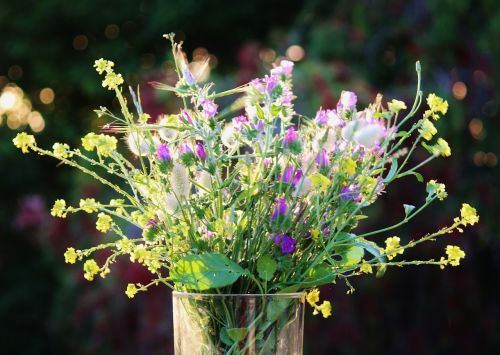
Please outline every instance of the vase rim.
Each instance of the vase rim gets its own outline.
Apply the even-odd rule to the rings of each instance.
[[[221,294],[199,293],[179,291],[172,291],[172,295],[184,297],[196,296],[199,297],[264,297],[262,296],[269,297],[285,297],[300,298],[305,292],[285,293],[261,294]]]

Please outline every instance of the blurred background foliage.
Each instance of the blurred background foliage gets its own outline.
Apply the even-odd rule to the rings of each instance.
[[[426,179],[434,178],[446,182],[451,197],[397,232],[405,240],[445,225],[457,213],[463,200],[476,206],[481,216],[480,224],[461,235],[448,236],[468,253],[462,267],[441,271],[430,267],[389,270],[382,279],[366,278],[354,281],[355,295],[346,295],[347,287],[341,283],[323,289],[334,303],[334,318],[325,321],[307,314],[305,354],[491,354],[500,352],[500,288],[497,275],[500,267],[498,170],[500,101],[500,3],[495,0],[462,0],[354,1],[340,0],[227,2],[222,0],[64,1],[59,0],[15,1],[0,0],[0,163],[1,173],[0,194],[0,341],[2,354],[172,354],[171,300],[167,289],[157,288],[130,301],[123,293],[126,283],[148,279],[148,272],[124,260],[109,278],[92,283],[85,282],[78,267],[64,266],[62,254],[67,246],[84,246],[105,237],[94,231],[94,220],[86,216],[56,221],[47,213],[55,198],[102,197],[107,193],[92,181],[49,159],[20,154],[10,142],[19,130],[35,132],[39,144],[50,147],[55,140],[77,145],[82,134],[105,124],[91,111],[100,106],[117,107],[110,92],[103,89],[91,65],[100,56],[114,61],[130,85],[140,85],[145,111],[155,116],[175,109],[175,100],[154,92],[147,83],[152,80],[172,82],[172,68],[164,33],[174,32],[185,41],[185,49],[194,66],[208,57],[211,69],[204,74],[220,88],[241,84],[266,72],[276,60],[286,56],[296,62],[295,86],[297,111],[312,116],[319,107],[334,107],[342,89],[356,91],[364,104],[372,101],[379,90],[387,99],[398,98],[412,103],[416,81],[414,66],[417,59],[422,62],[424,91],[438,93],[450,102],[450,111],[438,124],[439,134],[450,142],[454,156],[431,163],[423,172]],[[401,204],[423,201],[423,186],[410,179],[396,183],[369,212],[371,220],[360,229],[388,225],[403,217]],[[421,248],[407,257],[434,258],[441,255],[445,241]]]

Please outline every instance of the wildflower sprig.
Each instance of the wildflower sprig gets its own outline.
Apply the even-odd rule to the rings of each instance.
[[[64,143],[55,143],[50,151],[37,146],[34,136],[21,133],[12,141],[24,153],[31,151],[52,157],[89,175],[119,195],[105,204],[88,197],[71,206],[62,198],[55,201],[51,214],[62,219],[70,213],[83,212],[96,215],[96,229],[108,235],[105,243],[82,251],[69,247],[64,256],[67,263],[84,262],[84,278],[106,277],[119,256],[124,256],[148,269],[154,278],[148,285],[130,283],[124,292],[131,298],[150,287],[162,284],[177,290],[211,293],[269,293],[309,291],[305,297],[316,313],[328,317],[333,310],[330,301],[319,302],[319,286],[359,275],[382,274],[388,267],[411,265],[457,266],[466,253],[451,244],[439,260],[404,260],[405,250],[476,224],[479,218],[474,208],[466,204],[451,225],[417,239],[394,235],[393,231],[417,216],[434,202],[447,197],[445,185],[434,180],[424,181],[419,169],[440,156],[449,156],[452,148],[439,136],[433,122],[447,113],[449,103],[432,93],[425,98],[421,88],[420,64],[417,63],[417,90],[413,106],[393,98],[385,105],[381,94],[366,108],[361,108],[353,91],[342,91],[336,109],[320,109],[312,119],[295,113],[292,79],[294,63],[284,60],[277,64],[268,74],[245,85],[222,92],[215,92],[213,84],[201,82],[192,72],[181,45],[168,36],[173,48],[172,60],[179,79],[175,86],[153,83],[158,90],[166,90],[178,96],[183,105],[178,110],[152,118],[142,110],[138,94],[131,88],[124,94],[124,80],[112,61],[99,58],[94,65],[98,74],[103,76],[103,86],[114,92],[120,105],[120,114],[101,106],[95,113],[110,120],[105,133],[92,132],[81,138],[81,147],[73,148]],[[378,200],[392,182],[412,175],[425,185],[421,190],[427,196],[421,206],[403,205],[401,222],[380,229],[361,233],[356,228],[366,217],[364,209]],[[412,167],[410,156],[423,145],[430,155]],[[143,229],[140,238],[128,238],[122,223],[129,223]],[[111,252],[101,266],[93,254],[105,248]],[[423,101],[429,106],[421,118],[415,118]],[[223,106],[230,95],[238,95],[233,104]]]

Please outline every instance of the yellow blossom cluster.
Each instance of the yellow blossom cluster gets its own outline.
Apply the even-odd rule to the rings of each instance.
[[[446,188],[445,184],[441,183],[439,183],[435,180],[431,180],[427,182],[427,190],[430,194],[434,195],[435,194],[440,201],[444,200],[447,196]]]
[[[368,274],[374,273],[373,272],[372,266],[369,263],[365,262],[363,262],[360,267],[360,272]]]
[[[396,113],[403,109],[407,109],[406,104],[402,101],[394,99],[390,102],[388,102],[388,106],[389,110]]]
[[[437,155],[435,156],[440,155],[444,157],[448,157],[451,156],[451,149],[447,141],[439,137],[436,143],[436,144],[430,147],[432,154]]]
[[[431,140],[433,136],[437,133],[437,130],[434,125],[429,119],[425,118],[421,121],[421,125],[419,130],[418,131],[422,136],[425,140]]]
[[[447,261],[450,265],[454,266],[458,266],[460,264],[460,260],[464,258],[465,258],[466,253],[457,246],[448,245],[447,247],[446,245],[446,253],[448,257]]]
[[[100,58],[94,62],[94,67],[101,76],[105,72],[105,77],[102,82],[102,86],[106,88],[106,87],[110,90],[114,90],[118,88],[124,81],[122,75],[114,72],[113,68],[114,66],[114,62]]]
[[[127,285],[127,289],[126,289],[125,293],[129,298],[133,298],[137,293],[139,291],[135,284],[131,284],[131,283]]]
[[[404,250],[401,246],[400,243],[400,238],[396,236],[388,238],[385,240],[386,247],[384,251],[387,255],[387,259],[391,260],[399,254],[403,254]]]
[[[439,114],[440,112],[443,116],[447,113],[448,107],[448,102],[440,97],[434,94],[434,93],[430,93],[432,94],[429,94],[426,100],[429,107],[429,111],[428,109],[424,114],[425,117],[431,117],[435,120],[439,120]]]
[[[83,269],[85,273],[84,274],[84,278],[88,280],[88,281],[92,281],[93,280],[95,275],[99,273],[99,267],[95,260],[91,259],[88,259],[84,264]]]
[[[83,148],[88,151],[92,151],[96,149],[98,154],[104,157],[111,155],[111,153],[117,149],[117,140],[115,137],[103,134],[96,134],[92,132],[89,133],[81,139]]]
[[[30,135],[24,132],[22,132],[17,134],[15,138],[13,140],[14,145],[18,148],[21,149],[22,153],[25,154],[29,152],[29,148],[34,146],[36,145],[36,141],[33,135]]]
[[[73,264],[75,263],[78,256],[78,255],[75,249],[73,248],[68,248],[64,254],[65,260],[66,263]]]
[[[52,216],[57,217],[65,218],[67,214],[66,208],[66,204],[65,200],[61,199],[57,199],[59,200],[56,200],[50,212]]]
[[[96,229],[102,233],[106,233],[111,227],[113,223],[112,217],[107,214],[102,212],[98,214],[98,218],[96,224]]]
[[[324,302],[318,306],[320,292],[316,287],[307,293],[304,293],[302,300],[303,304],[307,300],[308,303],[314,308],[313,315],[317,315],[317,314],[321,313],[324,318],[328,318],[332,313],[332,307],[330,301],[322,301]]]
[[[68,144],[62,143],[55,143],[52,148],[53,148],[53,153],[56,158],[60,158],[64,159],[68,158],[72,156],[72,153],[70,152],[69,151],[70,148]]]
[[[89,198],[85,199],[81,199],[79,203],[79,207],[84,211],[88,213],[90,213],[97,212],[100,205],[96,201],[96,200],[92,198]]]

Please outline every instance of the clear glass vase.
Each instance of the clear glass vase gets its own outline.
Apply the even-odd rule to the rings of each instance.
[[[301,301],[302,293],[278,294],[208,294],[173,292],[174,347],[176,355],[212,354],[255,355],[279,354],[284,355],[301,355],[303,346],[304,305]]]

